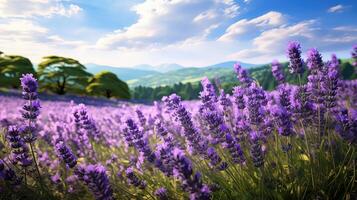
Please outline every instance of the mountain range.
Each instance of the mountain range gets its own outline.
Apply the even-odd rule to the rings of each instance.
[[[206,76],[209,78],[213,78],[225,74],[233,72],[233,66],[236,61],[227,61],[229,62],[224,62],[202,67],[185,67],[178,64],[163,64],[154,66],[145,64],[141,65],[137,65],[132,67],[121,67],[107,66],[90,63],[85,65],[90,73],[96,74],[101,71],[110,71],[114,73],[121,79],[127,82],[131,88],[141,85],[141,86],[154,87],[166,85],[172,85],[179,82],[185,83],[188,82],[194,82],[199,81],[202,77]],[[241,65],[246,68],[250,68],[258,65],[246,63],[241,63]]]

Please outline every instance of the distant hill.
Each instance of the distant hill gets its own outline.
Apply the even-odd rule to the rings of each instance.
[[[233,66],[236,61],[228,61],[230,62],[225,62],[212,65],[204,67],[190,67],[182,68],[177,70],[159,74],[155,74],[126,81],[130,87],[135,87],[141,85],[141,86],[154,87],[168,85],[172,85],[180,82],[184,83],[191,82],[196,82],[200,80],[206,76],[209,78],[219,77],[223,74],[233,74]],[[245,68],[251,68],[257,65],[246,63],[240,63]]]
[[[134,79],[138,79],[143,78],[147,76],[156,75],[160,74],[159,72],[151,70],[137,69],[133,68],[129,68],[117,67],[100,65],[89,63],[91,64],[85,64],[86,67],[89,73],[96,74],[101,71],[109,71],[114,73],[122,80],[126,81]]]
[[[206,66],[206,68],[232,68],[233,70],[233,66],[236,62],[237,64],[237,61],[229,61],[220,63],[214,65]],[[254,67],[259,65],[247,63],[242,62],[238,62],[245,68],[249,68]]]
[[[138,87],[132,88],[132,95],[133,99],[147,100],[148,101],[161,100],[163,96],[167,96],[173,93],[180,95],[183,99],[188,100],[197,99],[200,91],[202,90],[199,78],[197,81],[184,83],[180,82],[170,86],[148,87]],[[235,73],[233,73],[233,68],[217,67],[206,68],[206,73],[218,78],[220,83],[219,87],[223,89],[227,93],[231,93],[234,86],[240,85],[240,84]],[[276,81],[271,71],[271,64],[264,64],[266,65],[255,66],[248,69],[248,73],[254,80],[258,81],[260,86],[269,91],[275,89],[278,83]],[[355,67],[352,65],[353,61],[352,59],[341,59],[340,72],[341,78],[348,80],[357,79],[357,74],[354,73]],[[282,65],[284,72],[285,78],[287,82],[295,85],[299,83],[297,76],[289,73],[288,62],[283,62]],[[197,68],[192,69],[178,70],[180,72],[191,73],[196,72],[198,73],[193,75],[199,75],[199,72]],[[307,69],[300,79],[305,84],[307,80],[308,71]],[[219,74],[218,75],[207,70],[208,69],[217,70]],[[178,77],[183,74],[177,73],[176,76]],[[173,73],[167,76],[174,77]],[[211,79],[212,83],[215,84],[216,82]],[[164,81],[169,81],[165,79]]]
[[[154,66],[145,64],[141,65],[137,65],[132,68],[138,69],[145,70],[158,71],[156,72],[164,73],[173,71],[177,70],[182,69],[185,67],[178,64],[173,63],[171,64],[163,64]]]

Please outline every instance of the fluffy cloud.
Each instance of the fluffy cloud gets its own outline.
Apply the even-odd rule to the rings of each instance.
[[[67,5],[68,2],[61,0],[0,0],[0,38],[1,50],[10,54],[19,54],[31,57],[38,61],[45,54],[49,54],[64,50],[65,49],[76,49],[87,44],[82,41],[65,40],[60,36],[52,34],[50,30],[37,22],[40,17],[50,17],[56,15],[68,17],[72,16],[80,12],[82,10],[79,6],[72,4]]]
[[[25,19],[12,19],[4,21],[5,20],[0,20],[0,37],[1,51],[3,51],[7,54],[18,54],[27,56],[31,58],[37,63],[43,56],[51,54],[57,54],[60,52],[64,52],[70,49],[73,51],[73,49],[77,49],[88,44],[82,41],[78,41],[66,40],[61,37],[57,35],[51,35],[50,31],[46,28],[37,24],[33,21]]]
[[[250,62],[262,61],[266,62],[276,57],[286,59],[284,55],[287,43],[294,40],[298,41],[302,44],[304,52],[309,48],[316,47],[323,52],[333,52],[345,50],[349,46],[357,42],[356,29],[348,26],[346,27],[324,28],[325,29],[319,28],[319,22],[315,20],[308,20],[293,24],[286,23],[274,28],[263,31],[261,31],[257,27],[258,36],[249,41],[245,42],[249,44],[247,47],[229,55],[230,59],[242,60]]]
[[[283,25],[285,22],[285,18],[282,13],[272,11],[256,18],[250,20],[244,19],[240,20],[237,22],[228,27],[224,35],[223,35],[217,40],[222,41],[231,41],[235,40],[240,36],[244,34],[248,34],[252,32],[256,32],[256,30],[264,30],[272,28]]]
[[[342,12],[345,8],[343,5],[339,4],[338,5],[331,7],[326,11],[330,13]]]
[[[283,26],[264,31],[257,37],[252,40],[252,48],[245,49],[231,55],[232,58],[247,59],[262,57],[267,57],[280,55],[285,49],[287,42],[293,40],[297,40],[301,42],[305,42],[306,41],[314,38],[314,30],[313,25],[316,21],[310,20],[311,21],[306,21],[298,23],[293,25],[287,26]]]
[[[126,28],[117,30],[112,33],[106,35],[97,41],[97,45],[100,47],[109,48],[144,47],[165,45],[183,41],[200,36],[205,35],[217,27],[225,20],[234,17],[237,13],[240,6],[232,0],[173,0],[169,1],[165,0],[147,0],[140,4],[136,5],[133,9],[139,17],[138,21],[134,24]]]
[[[27,1],[21,0],[0,0],[0,11],[1,15],[0,18],[8,18],[10,17],[25,18],[37,16],[41,16],[50,17],[54,15],[59,15],[69,17],[78,13],[82,10],[78,5],[72,4],[65,6],[62,1],[56,0],[25,0]]]

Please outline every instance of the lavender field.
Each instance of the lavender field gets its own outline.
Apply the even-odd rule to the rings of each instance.
[[[299,42],[290,42],[287,48],[290,72],[300,81],[297,85],[287,84],[279,61],[271,63],[271,71],[279,84],[274,91],[264,91],[260,86],[239,63],[232,66],[240,83],[230,95],[225,91],[215,88],[208,78],[203,78],[201,82],[203,88],[197,101],[184,101],[175,93],[151,105],[143,105],[126,102],[116,102],[110,105],[98,102],[88,105],[65,101],[42,100],[37,90],[39,86],[36,79],[30,74],[23,75],[21,79],[22,97],[0,96],[0,199],[95,199],[99,200],[122,199],[190,199],[195,200],[228,199],[357,199],[357,80],[340,80],[339,61],[334,54],[325,63],[317,49],[310,49],[307,53],[307,60],[302,60]],[[301,75],[308,70],[308,80],[305,85],[301,80]]]

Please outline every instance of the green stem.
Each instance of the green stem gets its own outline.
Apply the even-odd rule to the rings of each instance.
[[[33,148],[32,142],[30,142],[30,148],[31,152],[35,165],[36,170],[37,172],[40,185],[42,191],[44,191],[43,185],[42,183],[42,179],[40,171],[38,165],[35,154]]]
[[[25,184],[27,187],[27,167],[25,167],[24,171],[25,170],[24,178]]]
[[[305,139],[305,144],[307,149],[309,161],[310,161],[310,168],[311,178],[313,189],[315,188],[314,176],[313,171],[313,156],[312,158],[311,154],[308,141],[308,137],[305,130],[304,126],[301,120],[300,119],[301,126],[303,130]]]

